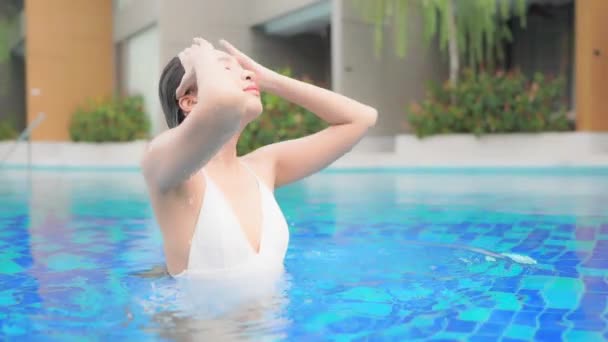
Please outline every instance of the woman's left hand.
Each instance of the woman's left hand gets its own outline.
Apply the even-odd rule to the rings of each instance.
[[[250,71],[254,73],[256,77],[256,81],[261,89],[261,90],[265,91],[269,89],[272,85],[273,81],[277,75],[277,73],[261,65],[240,51],[228,42],[222,39],[220,43],[226,50],[230,54],[235,57],[239,64],[245,69]]]

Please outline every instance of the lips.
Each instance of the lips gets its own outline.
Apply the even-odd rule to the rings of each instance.
[[[251,85],[245,88],[244,89],[245,92],[253,92],[257,94],[261,93],[260,92],[259,87],[255,85]]]

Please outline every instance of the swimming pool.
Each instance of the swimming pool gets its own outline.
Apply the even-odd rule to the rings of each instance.
[[[0,340],[182,340],[196,337],[265,340],[433,340],[504,341],[542,340],[595,341],[608,340],[608,169],[490,170],[425,170],[324,172],[276,192],[290,226],[291,234],[285,273],[276,288],[261,301],[237,305],[221,316],[202,316],[186,308],[183,303],[205,303],[206,298],[196,298],[197,291],[185,291],[162,272],[163,259],[160,235],[154,222],[142,180],[136,172],[32,171],[4,170],[0,182]],[[528,263],[515,262],[501,253],[510,253],[529,258]]]

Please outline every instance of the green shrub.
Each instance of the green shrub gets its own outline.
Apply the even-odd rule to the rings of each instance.
[[[120,142],[131,141],[139,139],[145,139],[149,138],[150,122],[144,108],[143,96],[129,96],[127,97],[117,97],[100,101],[91,101],[87,104],[76,110],[72,117],[69,130],[71,139],[76,142]]]
[[[7,121],[3,121],[1,122],[0,123],[0,141],[9,140],[13,140],[17,138],[18,137],[18,133],[17,131],[12,124]]]
[[[467,70],[456,87],[451,87],[448,82],[442,86],[430,86],[429,97],[420,104],[413,104],[408,114],[408,121],[418,137],[423,137],[437,134],[458,133],[472,133],[478,136],[489,133],[534,132],[547,131],[563,131],[571,129],[562,100],[564,92],[564,78],[548,79],[538,72],[530,81],[520,72],[503,73],[499,72],[494,74],[486,72],[473,73]]]
[[[264,112],[255,120],[250,123],[242,133],[238,142],[237,149],[239,155],[245,154],[265,145],[281,141],[293,139],[317,132],[327,126],[325,122],[309,111],[301,107],[283,99],[276,95],[264,92],[262,95],[262,101],[264,108]],[[286,68],[279,71],[281,74],[292,77],[292,73],[290,69]],[[304,79],[304,81],[311,82],[308,80]]]

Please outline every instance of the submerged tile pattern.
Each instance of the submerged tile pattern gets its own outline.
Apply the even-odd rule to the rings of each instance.
[[[186,336],[270,337],[277,340],[330,340],[379,341],[427,340],[444,341],[608,341],[608,212],[590,209],[595,202],[608,200],[608,182],[594,177],[572,179],[579,185],[572,194],[555,195],[552,188],[516,192],[489,189],[439,193],[427,190],[438,182],[448,186],[469,180],[476,175],[456,175],[429,180],[413,174],[334,174],[320,175],[276,192],[291,227],[290,248],[285,263],[290,287],[268,300],[288,303],[262,308],[254,314],[246,310],[212,321],[192,317],[176,304],[175,282],[161,273],[153,276],[140,273],[163,263],[161,241],[144,194],[135,197],[120,188],[108,193],[105,188],[87,183],[95,192],[83,192],[77,175],[70,176],[76,185],[68,191],[68,201],[61,212],[48,209],[60,196],[51,192],[40,195],[45,201],[29,202],[23,191],[3,191],[9,186],[0,179],[0,207],[11,209],[0,212],[0,340],[48,339],[72,340],[87,336],[94,339],[171,340]],[[423,183],[418,190],[409,192],[399,188],[399,181],[413,179]],[[533,258],[537,264],[520,264],[500,254],[513,253]],[[124,182],[137,182],[137,175],[120,175]],[[350,188],[338,187],[334,183],[350,184]]]

